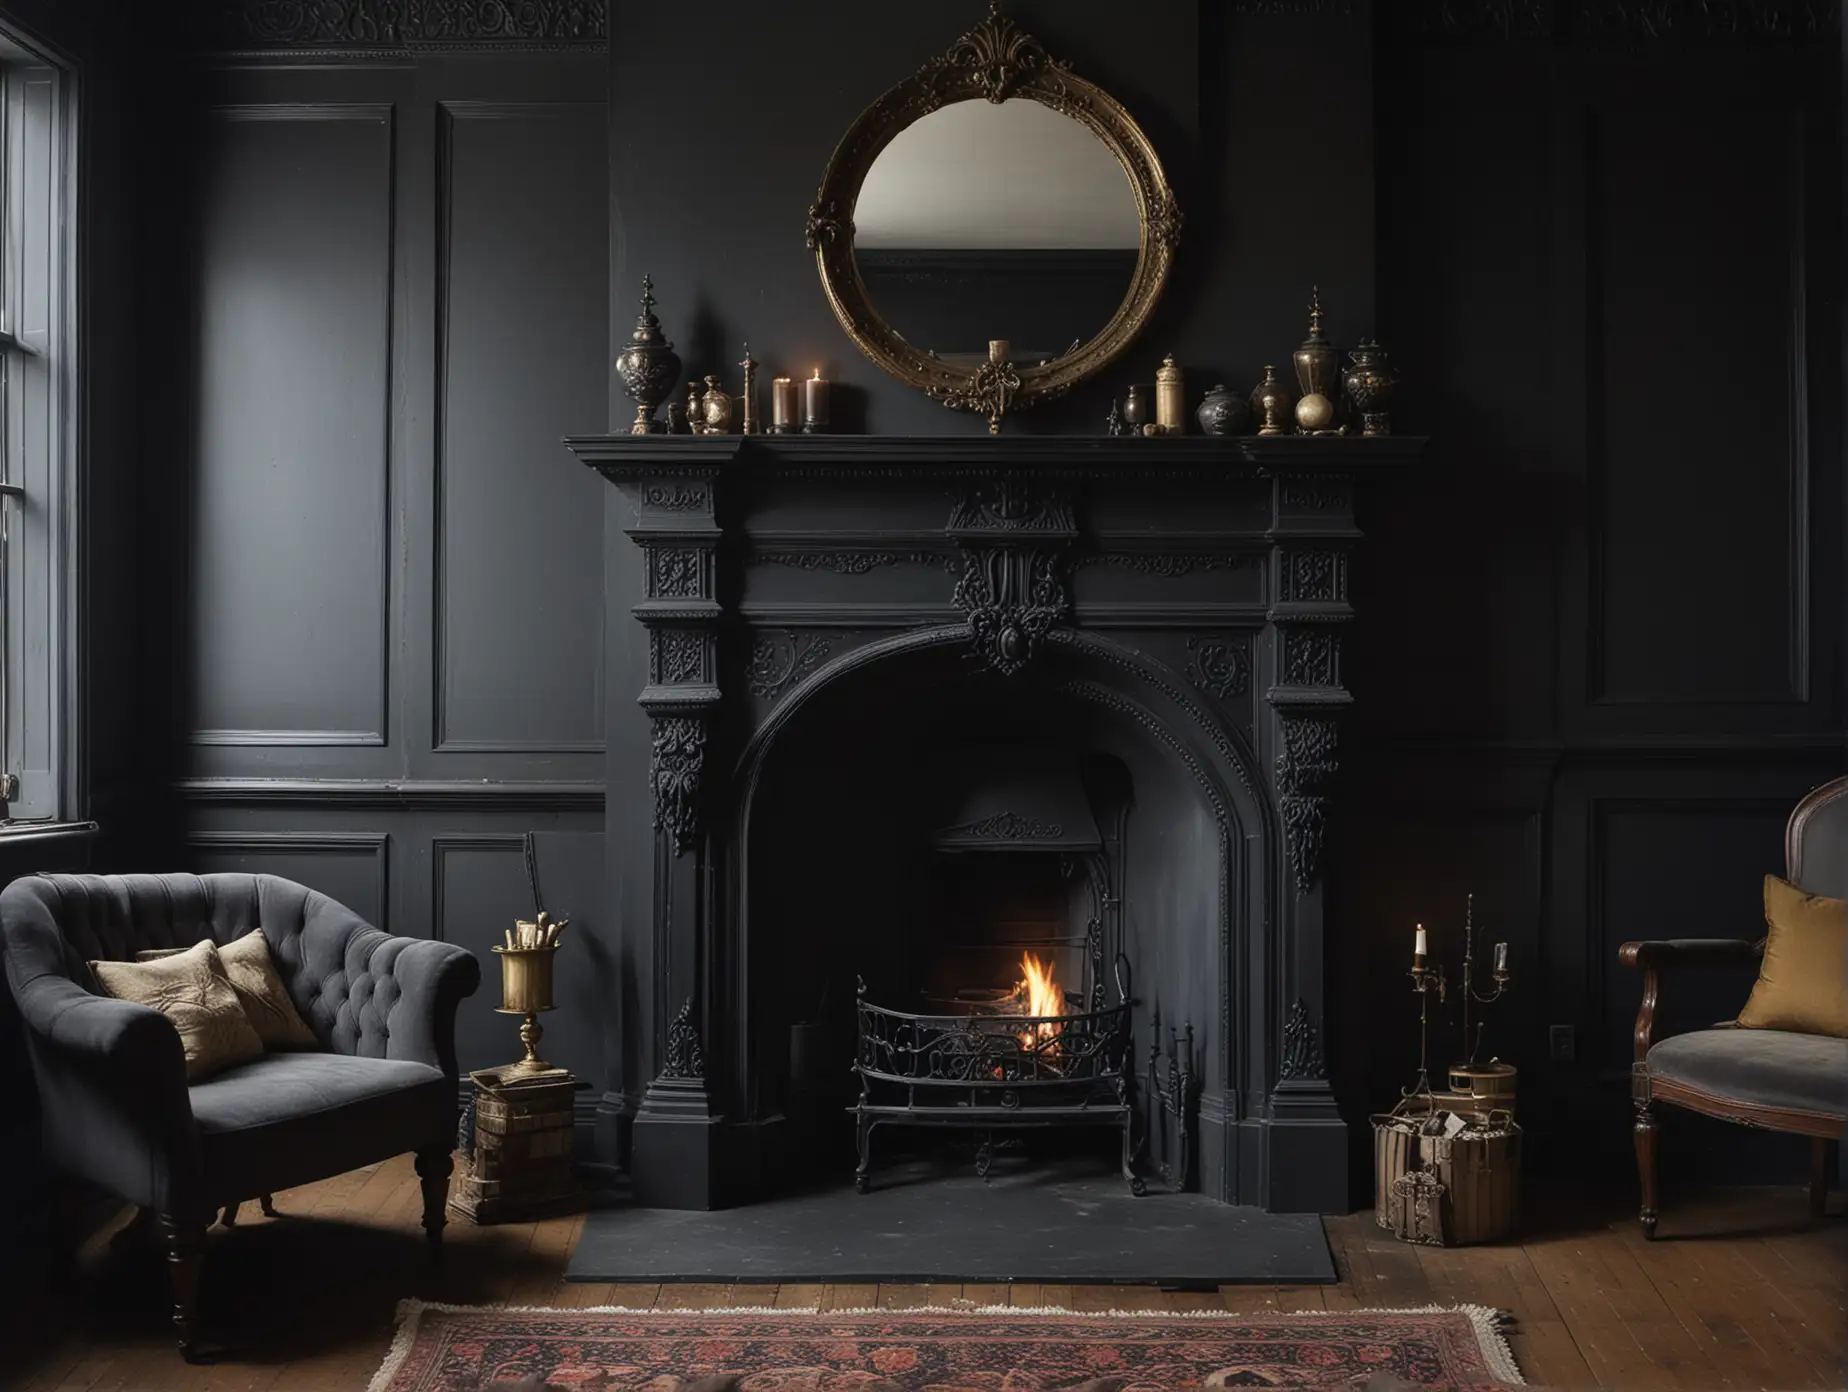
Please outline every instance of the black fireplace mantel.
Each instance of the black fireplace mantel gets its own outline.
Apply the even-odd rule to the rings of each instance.
[[[755,1035],[748,973],[752,896],[746,871],[755,791],[768,753],[821,693],[861,680],[886,681],[937,654],[1005,683],[1047,681],[1141,725],[1195,781],[1219,828],[1214,933],[1201,926],[1218,1008],[1205,1020],[1197,1185],[1218,1198],[1289,1211],[1346,1208],[1346,1134],[1323,1070],[1322,838],[1347,693],[1340,676],[1341,633],[1352,617],[1348,582],[1355,487],[1414,463],[1425,443],[1418,437],[715,436],[610,435],[568,437],[566,447],[620,490],[637,563],[607,567],[607,601],[646,630],[647,650],[612,643],[605,679],[611,730],[646,712],[648,744],[611,738],[609,788],[650,790],[652,823],[611,818],[611,861],[651,891],[628,902],[623,949],[622,1087],[605,1099],[643,1203],[702,1208],[741,1200],[775,1182],[782,1118],[764,1100],[776,1044]]]

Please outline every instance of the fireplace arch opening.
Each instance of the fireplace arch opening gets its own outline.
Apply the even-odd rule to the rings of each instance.
[[[1170,671],[1092,634],[1047,642],[1027,670],[1004,678],[971,660],[964,630],[951,629],[839,658],[793,692],[746,751],[737,784],[733,951],[714,988],[728,1000],[736,1110],[766,1128],[765,1170],[788,1180],[853,1168],[861,1002],[934,1015],[1024,1013],[1014,996],[1036,967],[1050,978],[1041,1000],[1078,1012],[1124,1002],[1136,1166],[1156,1182],[1164,1159],[1172,1173],[1185,1135],[1190,1161],[1174,1183],[1233,1199],[1232,1134],[1262,1061],[1274,858],[1244,736],[1191,699]],[[1185,1067],[1190,1084],[1178,1118],[1162,1109],[1167,1070]]]

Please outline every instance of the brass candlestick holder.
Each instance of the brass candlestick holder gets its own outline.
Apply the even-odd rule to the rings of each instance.
[[[1413,1111],[1412,1104],[1418,1103],[1425,1112],[1435,1111],[1436,1103],[1428,1072],[1428,1019],[1430,995],[1434,990],[1441,1004],[1446,996],[1447,984],[1441,965],[1434,969],[1427,965],[1427,953],[1419,952],[1414,954],[1414,964],[1409,974],[1420,1000],[1420,1044],[1417,1081],[1412,1087],[1401,1090],[1401,1101],[1394,1109],[1395,1115]]]
[[[1462,1035],[1467,1052],[1464,1061],[1450,1066],[1448,1083],[1451,1096],[1491,1110],[1503,1109],[1513,1113],[1517,1078],[1517,1068],[1494,1057],[1484,1064],[1476,1062],[1486,1019],[1477,1019],[1472,1033],[1470,1014],[1471,1003],[1486,1006],[1500,999],[1513,979],[1507,965],[1508,943],[1496,943],[1490,977],[1494,988],[1485,994],[1474,988],[1474,948],[1473,893],[1466,897],[1465,949],[1462,978]]]
[[[493,945],[492,950],[501,958],[504,1002],[497,1012],[525,1016],[519,1032],[525,1056],[508,1071],[523,1073],[550,1072],[554,1066],[540,1059],[537,1048],[544,1032],[536,1017],[555,1008],[553,997],[553,962],[560,945],[558,935],[569,921],[550,922],[542,910],[536,922],[519,921],[506,944]]]

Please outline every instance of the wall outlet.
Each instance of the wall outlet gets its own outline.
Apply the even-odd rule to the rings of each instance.
[[[1549,1027],[1549,1056],[1552,1061],[1569,1063],[1576,1060],[1576,1042],[1575,1027],[1569,1024],[1554,1024]]]

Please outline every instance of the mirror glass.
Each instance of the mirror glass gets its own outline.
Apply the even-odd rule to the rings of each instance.
[[[1141,222],[1133,184],[1111,150],[1083,124],[1031,99],[1013,98],[999,104],[976,99],[947,104],[906,127],[880,152],[864,178],[854,212],[855,263],[874,309],[912,345],[955,365],[972,366],[986,359],[989,339],[1008,339],[1017,365],[1052,361],[1091,339],[1106,326],[1127,297],[1140,254]]]

